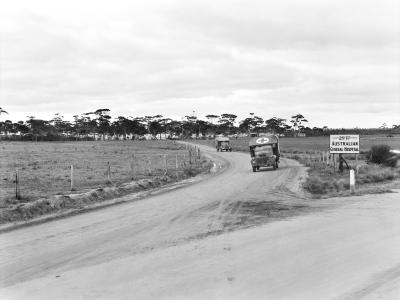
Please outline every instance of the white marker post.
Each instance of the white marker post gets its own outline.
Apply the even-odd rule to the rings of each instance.
[[[349,177],[350,183],[350,192],[353,194],[355,191],[355,178],[354,169],[351,169],[350,172],[350,179]]]

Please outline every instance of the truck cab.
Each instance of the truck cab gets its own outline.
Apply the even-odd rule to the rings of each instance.
[[[250,153],[251,159],[251,164],[253,172],[258,171],[262,167],[271,167],[275,170],[278,168],[280,156],[279,141],[278,136],[274,135],[269,136],[257,137],[250,139],[249,144]]]

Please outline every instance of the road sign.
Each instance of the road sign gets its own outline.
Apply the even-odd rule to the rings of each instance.
[[[359,135],[330,135],[330,153],[333,154],[358,154],[359,152],[359,145],[360,147],[359,139]]]

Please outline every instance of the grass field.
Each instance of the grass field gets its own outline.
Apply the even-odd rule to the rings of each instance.
[[[74,165],[74,192],[113,185],[118,185],[125,182],[169,174],[177,180],[184,177],[188,177],[200,171],[202,161],[192,158],[189,163],[189,152],[184,146],[171,141],[136,141],[84,142],[44,142],[40,143],[28,142],[2,142],[0,144],[0,208],[15,202],[15,173],[18,169],[20,185],[21,203],[56,194],[71,193],[71,165]],[[108,165],[110,165],[110,172],[108,177]],[[165,168],[167,162],[167,173]]]
[[[281,151],[284,153],[291,152],[296,152],[313,153],[316,151],[329,151],[329,137],[328,136],[324,137],[310,137],[300,138],[284,137],[279,139]],[[360,151],[363,152],[368,151],[373,145],[377,145],[384,144],[389,145],[391,148],[400,150],[400,136],[398,135],[393,137],[379,136],[360,136]],[[239,151],[248,152],[248,144],[249,138],[242,138],[240,139],[231,139],[233,151]],[[214,140],[197,140],[194,142],[214,146]]]

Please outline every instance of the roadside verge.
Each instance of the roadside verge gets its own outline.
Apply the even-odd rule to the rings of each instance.
[[[147,197],[167,192],[199,182],[221,173],[229,167],[229,162],[218,156],[203,152],[204,160],[200,168],[188,173],[186,177],[179,179],[167,174],[163,176],[158,176],[152,179],[143,179],[122,184],[118,186],[111,186],[94,189],[78,193],[63,195],[57,195],[47,198],[39,199],[35,201],[26,203],[22,203],[10,209],[2,211],[0,215],[0,233],[9,231],[23,227],[42,223],[107,207],[143,199]]]

